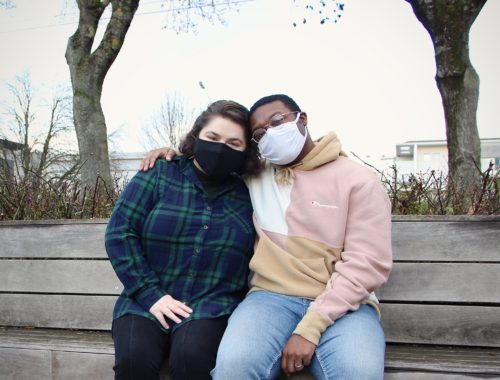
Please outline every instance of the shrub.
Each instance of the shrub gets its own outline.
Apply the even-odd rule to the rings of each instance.
[[[105,218],[109,217],[123,186],[121,180],[117,178],[112,186],[105,184],[100,177],[92,188],[82,186],[78,180],[73,177],[61,180],[35,180],[34,176],[28,176],[21,179],[12,176],[8,178],[0,178],[0,220],[23,220],[56,219]]]

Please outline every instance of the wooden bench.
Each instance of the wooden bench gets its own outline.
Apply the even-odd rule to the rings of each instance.
[[[382,305],[383,321],[387,339],[386,379],[455,379],[500,378],[500,217],[398,217],[393,218],[394,269],[389,282],[377,292]],[[66,220],[37,222],[0,222],[0,379],[112,379],[114,355],[110,331],[112,308],[121,287],[107,259],[103,246],[103,235],[107,220],[81,221]],[[309,375],[303,374],[293,379],[311,379]]]

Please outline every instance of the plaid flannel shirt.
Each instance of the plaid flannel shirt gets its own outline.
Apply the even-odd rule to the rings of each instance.
[[[202,318],[213,318],[231,313],[247,292],[248,265],[253,251],[255,232],[252,221],[252,208],[247,188],[241,179],[232,177],[222,183],[214,199],[209,199],[193,168],[192,160],[180,156],[170,162],[159,160],[153,169],[146,172],[138,172],[129,183],[116,204],[107,228],[105,238],[106,249],[112,265],[125,288],[116,303],[113,314],[114,319],[127,314],[141,315],[157,322],[155,317],[149,313],[150,307],[163,296],[167,294],[178,300],[185,302],[193,309],[193,313],[183,321]]]

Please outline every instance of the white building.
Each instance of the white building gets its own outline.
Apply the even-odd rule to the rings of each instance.
[[[126,153],[122,152],[118,153],[114,152],[110,154],[110,164],[112,175],[113,176],[122,180],[127,181],[131,179],[137,172],[141,161],[147,154],[147,152],[140,152]]]
[[[395,163],[401,174],[418,173],[424,173],[433,170],[447,173],[448,169],[448,152],[446,140],[420,140],[418,141],[409,141],[396,145],[396,152]],[[480,140],[481,146],[481,169],[486,171],[491,161],[495,165],[494,170],[500,170],[500,138],[488,138]]]

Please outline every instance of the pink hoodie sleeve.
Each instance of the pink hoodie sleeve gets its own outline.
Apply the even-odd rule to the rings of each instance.
[[[336,263],[335,270],[323,291],[310,306],[306,314],[294,332],[317,345],[321,335],[326,328],[350,310],[356,310],[363,301],[376,289],[387,281],[392,265],[391,228],[391,207],[386,191],[377,180],[372,180],[360,187],[352,187],[348,205],[349,209],[346,224],[343,252],[340,261]]]

